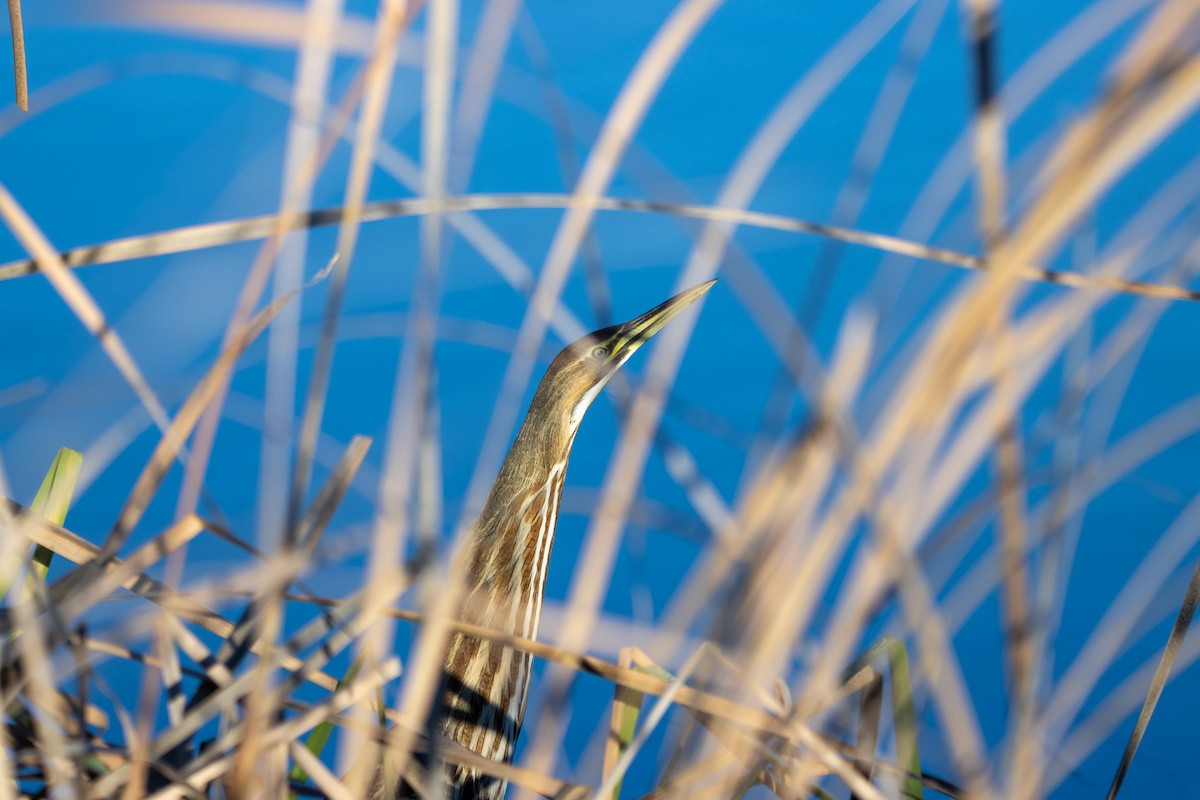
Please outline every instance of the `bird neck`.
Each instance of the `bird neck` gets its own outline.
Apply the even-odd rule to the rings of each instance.
[[[528,638],[537,638],[547,565],[552,547],[563,480],[574,432],[567,412],[556,412],[540,390],[504,463],[472,532],[462,613],[464,621]],[[508,762],[511,758],[523,720],[532,666],[531,655],[490,641],[455,632],[446,655],[442,728],[444,736],[488,758]],[[503,794],[505,783],[462,766],[451,770],[452,797],[497,797]]]
[[[546,571],[556,528],[559,505],[568,459],[577,426],[542,387],[538,391],[476,522],[467,577],[467,596],[463,613],[465,619],[522,636],[534,638],[538,630]]]

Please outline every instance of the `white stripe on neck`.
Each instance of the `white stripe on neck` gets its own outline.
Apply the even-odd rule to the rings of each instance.
[[[569,417],[569,435],[572,439],[577,431],[586,412],[594,400],[610,379],[614,373],[611,373],[602,379],[586,393],[573,407]]]

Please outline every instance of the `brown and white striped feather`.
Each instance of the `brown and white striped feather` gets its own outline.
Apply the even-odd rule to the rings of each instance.
[[[553,466],[543,483],[513,500],[521,505],[505,517],[516,522],[478,544],[468,576],[472,585],[464,602],[463,620],[525,638],[537,637],[547,569],[554,536],[566,466],[565,460]],[[448,738],[492,760],[510,762],[525,712],[532,662],[531,655],[484,640],[455,633],[447,658],[447,685],[445,689],[443,732]],[[452,769],[450,777],[453,798],[500,798],[506,783],[461,766]]]

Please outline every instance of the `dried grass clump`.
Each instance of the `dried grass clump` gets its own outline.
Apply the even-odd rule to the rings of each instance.
[[[577,164],[569,114],[526,11],[508,0],[487,3],[472,47],[463,49],[457,2],[383,0],[373,21],[343,13],[340,3],[127,1],[87,9],[90,21],[297,49],[296,78],[289,83],[254,67],[198,58],[179,67],[235,81],[292,109],[276,210],[59,251],[9,190],[0,185],[0,214],[27,255],[0,267],[0,281],[47,281],[134,393],[137,418],[155,426],[154,445],[108,528],[71,529],[66,516],[81,469],[104,469],[114,449],[59,454],[34,502],[0,504],[0,585],[7,588],[0,680],[7,723],[0,755],[0,797],[362,797],[377,763],[398,771],[431,747],[545,797],[729,797],[768,792],[784,797],[1040,797],[1070,790],[1073,772],[1142,709],[1122,757],[1107,767],[1117,794],[1172,672],[1197,658],[1196,642],[1185,638],[1197,601],[1195,500],[1167,530],[1138,532],[1156,541],[1090,633],[1063,651],[1063,609],[1087,508],[1136,468],[1200,429],[1195,397],[1136,423],[1110,444],[1115,415],[1153,324],[1168,307],[1194,304],[1196,164],[1180,165],[1094,253],[1088,246],[1089,218],[1117,183],[1187,124],[1200,102],[1200,12],[1193,3],[1094,3],[1001,86],[996,39],[1005,10],[986,0],[962,4],[976,112],[894,236],[858,227],[868,194],[948,3],[883,0],[806,70],[756,130],[710,204],[694,202],[671,176],[654,175],[662,195],[619,198],[611,187],[670,74],[718,10],[714,0],[682,0],[657,29]],[[671,326],[653,346],[643,380],[611,386],[623,422],[599,493],[567,495],[589,518],[567,599],[549,609],[554,635],[535,643],[454,622],[449,555],[489,488],[549,334],[569,341],[586,328],[562,298],[577,262],[596,318],[607,318],[610,276],[599,260],[594,228],[598,218],[666,217],[693,238],[674,283],[685,287],[717,276],[742,306],[775,377],[757,429],[746,432],[673,392],[693,330]],[[216,352],[181,397],[164,400],[83,280],[80,268],[226,247],[241,241],[257,246]],[[446,633],[458,628],[532,653],[543,666],[517,765],[496,765],[425,737]],[[831,220],[817,222],[750,209],[762,184],[812,113],[894,28],[903,32],[898,54],[864,127]],[[514,30],[539,76],[569,193],[468,194],[467,183]],[[443,526],[437,346],[456,339],[509,354],[459,518]],[[268,361],[257,536],[226,520],[208,492],[223,417],[236,413],[235,372],[251,357]],[[700,530],[699,556],[637,637],[602,611],[627,526]],[[340,446],[323,430],[338,344],[362,335],[402,339],[391,406],[375,454],[366,435]],[[366,225],[402,217],[420,218],[408,313],[372,321],[346,314],[347,284]],[[1088,109],[1010,167],[1006,127],[1063,71],[1115,31],[1131,31]],[[475,250],[528,308],[515,331],[443,314],[447,256],[458,238]],[[740,228],[820,241],[805,295],[791,304],[735,234]],[[421,69],[420,163],[381,138],[398,63]],[[851,247],[880,259],[825,354],[813,340]],[[921,300],[926,318],[901,334],[895,317],[904,273],[941,265],[970,271]],[[561,211],[539,268],[526,264],[493,217]],[[692,431],[734,444],[746,467],[736,492],[709,479]],[[966,179],[975,185],[969,249],[927,245]],[[956,638],[984,604],[1004,668],[990,679]],[[121,76],[159,69],[149,61],[82,73],[44,90],[45,103],[63,103]],[[236,569],[201,582],[189,576],[188,547],[215,542],[241,552]],[[319,597],[307,584],[348,553],[364,558],[353,592]],[[342,203],[316,209],[314,184],[337,148],[349,148]],[[676,512],[639,491],[653,451],[689,506]],[[335,259],[308,277],[308,235],[336,226]],[[1178,609],[1165,651],[1146,662],[1132,645]],[[377,168],[412,189],[414,197],[373,202],[367,190]],[[343,506],[350,491],[370,484],[370,520],[351,531]],[[612,705],[602,716],[572,718],[572,700],[601,686]],[[359,57],[354,75],[329,105],[331,63],[345,52]],[[305,331],[297,306],[307,292],[325,297],[316,332]],[[170,525],[151,531],[146,516],[153,505],[174,505]],[[46,466],[5,460],[1,476],[32,475]],[[584,727],[597,746],[562,755]],[[312,348],[303,382],[294,373],[297,354]],[[113,430],[129,448],[141,422]],[[412,647],[395,657],[396,631]],[[1003,722],[982,719],[1001,704]]]

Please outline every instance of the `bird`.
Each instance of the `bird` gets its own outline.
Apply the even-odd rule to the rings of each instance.
[[[716,280],[695,285],[629,321],[589,333],[563,348],[547,369],[481,511],[467,532],[463,601],[460,616],[463,621],[524,638],[537,638],[548,565],[555,534],[564,479],[575,436],[588,408],[619,368],[672,318],[705,294]],[[490,760],[510,764],[524,718],[532,669],[531,654],[457,631],[450,638],[444,660],[444,673],[440,693],[440,727],[442,736]],[[470,767],[446,764],[444,776],[453,800],[498,800],[505,794],[507,782]],[[394,797],[408,796],[413,790],[399,782]]]

